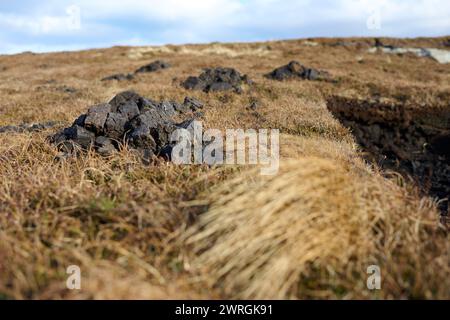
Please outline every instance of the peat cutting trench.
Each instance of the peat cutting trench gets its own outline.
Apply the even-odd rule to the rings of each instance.
[[[450,106],[429,108],[410,105],[392,104],[333,96],[327,100],[327,107],[337,119],[352,132],[357,142],[365,153],[366,159],[377,164],[383,169],[397,172],[404,176],[410,176],[424,193],[440,200],[439,208],[442,214],[442,221],[445,222],[449,217],[449,208],[448,199],[450,195]]]

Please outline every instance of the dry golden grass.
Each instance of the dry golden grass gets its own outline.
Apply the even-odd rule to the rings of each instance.
[[[450,270],[448,264],[448,239],[436,232],[436,212],[431,201],[415,199],[403,189],[366,170],[359,170],[347,164],[318,158],[302,157],[282,163],[279,174],[268,177],[260,176],[258,169],[246,172],[214,189],[205,202],[210,208],[185,235],[187,247],[192,246],[194,258],[188,263],[204,277],[205,284],[220,288],[229,296],[235,298],[283,299],[292,298],[417,298],[448,297]],[[369,292],[366,287],[367,267],[374,264],[380,266],[383,275],[382,288],[379,292]],[[429,238],[431,234],[434,238],[430,244]]]
[[[439,226],[437,212],[432,201],[419,196],[414,187],[395,176],[389,180],[364,163],[351,135],[326,109],[325,98],[331,94],[367,97],[376,94],[439,106],[448,104],[450,95],[450,66],[411,56],[398,56],[366,53],[372,39],[342,39],[352,45],[332,46],[336,39],[313,39],[320,44],[312,46],[304,40],[280,41],[267,43],[170,46],[153,50],[125,47],[77,52],[0,56],[0,125],[57,120],[68,125],[92,104],[106,101],[121,91],[130,89],[153,99],[181,100],[188,94],[205,102],[204,128],[279,128],[282,163],[279,175],[263,178],[250,168],[191,166],[177,166],[160,160],[147,167],[127,149],[107,159],[91,153],[75,159],[55,162],[56,151],[44,139],[58,128],[38,133],[0,133],[0,298],[16,299],[203,298],[259,297],[270,298],[449,298],[449,239]],[[233,66],[256,82],[242,94],[187,92],[178,83],[189,75],[198,75],[203,67]],[[329,71],[336,82],[289,81],[280,83],[263,78],[263,74],[294,59],[307,65]],[[155,59],[167,60],[174,66],[162,72],[138,75],[134,81],[100,82],[101,78],[119,72],[130,72]],[[383,277],[381,291],[368,291],[365,286],[367,264],[380,264]],[[82,274],[82,291],[70,291],[65,288],[66,266],[79,264]],[[441,47],[442,39],[384,40],[410,46]],[[259,105],[256,112],[245,108],[256,99]]]
[[[145,273],[148,281],[160,285],[171,284],[181,271],[176,253],[166,246],[170,233],[187,223],[195,211],[183,209],[182,203],[195,197],[197,193],[220,179],[224,172],[222,168],[211,170],[201,166],[175,166],[165,162],[146,167],[131,153],[125,150],[109,159],[103,159],[94,154],[61,162],[55,161],[56,151],[44,141],[44,137],[16,135],[6,136],[0,152],[0,174],[2,178],[0,186],[0,240],[0,292],[8,298],[36,298],[49,286],[64,287],[65,267],[76,263],[87,276],[98,269],[98,264],[113,260],[112,269],[122,268],[134,277],[138,273]],[[125,297],[121,291],[110,292],[106,285],[103,292],[88,291],[94,297]],[[96,280],[112,284],[116,279],[107,267],[103,275],[98,272]],[[86,291],[82,290],[80,297],[86,297]]]

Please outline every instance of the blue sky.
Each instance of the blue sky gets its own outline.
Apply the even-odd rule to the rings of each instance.
[[[146,45],[192,43],[250,41],[326,36],[331,37],[358,36],[382,36],[405,37],[450,35],[450,0],[444,0],[253,0],[72,0],[24,0],[20,1],[0,0],[0,53],[15,53],[25,51],[42,52],[107,47],[115,45]]]

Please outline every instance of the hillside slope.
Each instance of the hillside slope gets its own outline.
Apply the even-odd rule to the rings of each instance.
[[[0,133],[0,298],[162,299],[173,298],[450,298],[449,236],[445,226],[446,197],[448,190],[449,159],[445,153],[450,121],[450,65],[410,53],[400,55],[372,51],[374,39],[352,38],[348,39],[308,39],[259,43],[193,45],[153,47],[119,47],[86,51],[39,54],[27,53],[0,57],[0,126],[52,122],[38,130],[6,130]],[[252,166],[177,165],[155,157],[150,165],[126,147],[106,158],[91,150],[76,157],[61,158],[58,149],[46,137],[70,125],[91,106],[105,102],[124,90],[133,90],[142,96],[155,100],[182,101],[187,95],[204,102],[201,119],[205,128],[280,129],[280,171],[274,176],[263,176]],[[198,76],[205,67],[233,67],[253,81],[239,94],[231,91],[206,93],[186,89],[180,84],[190,76]],[[422,133],[425,125],[443,146],[432,158],[426,158],[427,173],[409,168],[423,163],[413,157],[415,143],[404,150],[398,141],[423,139],[406,130],[414,118],[419,116]],[[293,60],[327,73],[327,80],[296,79],[278,82],[263,76]],[[384,45],[449,49],[447,38],[381,39]],[[355,126],[352,110],[338,113],[349,104],[364,107],[368,102],[373,113],[362,124],[378,125],[367,130]],[[100,80],[118,73],[129,74],[153,60],[167,61],[171,66],[154,72],[140,72],[122,80]],[[68,290],[66,268],[70,265],[80,265],[82,277],[81,290]],[[367,290],[367,268],[378,264],[382,275],[381,290]],[[393,119],[389,110],[375,120],[379,104],[400,112],[401,117]],[[370,144],[374,130],[393,133]],[[349,99],[333,109],[333,99]],[[400,140],[398,134],[411,135],[412,139]],[[402,130],[390,130],[398,123]],[[420,148],[431,143],[421,140]]]

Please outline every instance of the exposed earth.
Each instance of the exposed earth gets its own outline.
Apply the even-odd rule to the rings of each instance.
[[[393,170],[402,174],[407,177],[412,177],[424,192],[443,201],[439,205],[443,215],[448,215],[448,200],[450,196],[450,106],[442,108],[435,108],[431,106],[413,106],[402,104],[385,103],[373,101],[361,101],[337,97],[331,97],[328,102],[328,108],[344,125],[350,128],[358,143],[368,154],[366,158],[385,169]]]

